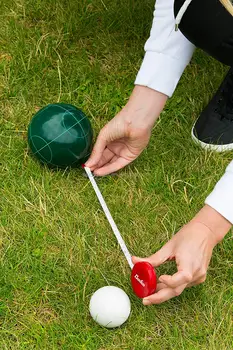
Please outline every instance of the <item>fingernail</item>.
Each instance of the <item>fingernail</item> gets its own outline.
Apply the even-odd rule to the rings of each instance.
[[[143,305],[145,305],[146,306],[151,304],[150,300],[145,298],[143,300]]]

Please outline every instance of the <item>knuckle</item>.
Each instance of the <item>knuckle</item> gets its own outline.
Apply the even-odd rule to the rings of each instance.
[[[202,276],[199,280],[199,284],[204,283],[205,282],[207,277],[206,274]]]
[[[92,151],[92,155],[91,155],[93,159],[93,155],[94,157],[97,153],[98,155],[98,150],[96,146],[95,146]]]
[[[175,296],[179,296],[181,294],[181,290],[177,288],[174,289],[174,294]]]
[[[193,277],[191,273],[187,272],[184,274],[184,276],[186,283],[188,283],[192,282]]]
[[[199,274],[201,278],[206,275],[206,269],[202,267],[199,269]]]
[[[105,126],[100,132],[98,138],[100,140],[105,140],[106,133],[107,131]]]
[[[102,128],[99,133],[99,136],[103,136],[106,135],[107,131],[108,133],[109,128],[109,124],[107,124],[109,123],[105,124]]]

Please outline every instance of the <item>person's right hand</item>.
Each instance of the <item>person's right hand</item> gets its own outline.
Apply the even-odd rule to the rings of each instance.
[[[85,165],[91,169],[96,176],[103,176],[115,172],[129,164],[138,157],[148,144],[150,139],[151,131],[155,122],[164,106],[167,99],[165,95],[146,87],[136,86],[127,105],[108,123],[104,127],[100,132],[90,157]]]

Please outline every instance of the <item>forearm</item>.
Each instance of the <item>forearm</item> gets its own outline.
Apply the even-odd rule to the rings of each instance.
[[[215,241],[215,244],[219,243],[225,236],[228,232],[232,226],[232,224],[218,212],[214,209],[208,205],[205,205],[197,214],[193,219],[192,221],[201,223],[208,227],[212,234]]]
[[[174,0],[158,0],[155,5],[154,18],[151,30],[150,36],[145,45],[146,55],[137,76],[135,83],[136,85],[130,98],[127,104],[122,111],[129,123],[133,122],[136,127],[138,123],[141,128],[144,122],[145,127],[152,128],[164,107],[169,95],[171,96],[186,66],[190,60],[194,50],[194,46],[184,37],[180,31],[175,32],[175,22],[173,10]]]
[[[129,122],[133,122],[134,125],[143,125],[147,128],[151,129],[154,125],[165,105],[168,98],[165,94],[163,94],[157,91],[144,86],[136,85],[132,93],[128,102],[122,111],[125,115],[125,117]]]

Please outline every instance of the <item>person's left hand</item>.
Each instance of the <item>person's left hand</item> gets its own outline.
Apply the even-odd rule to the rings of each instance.
[[[141,261],[148,261],[152,266],[157,267],[165,262],[169,260],[175,260],[177,265],[177,272],[173,275],[160,275],[158,283],[156,293],[143,299],[143,305],[159,304],[181,294],[186,287],[190,287],[204,282],[206,278],[208,266],[211,258],[213,249],[217,243],[221,240],[231,227],[231,224],[212,208],[205,206],[193,220],[186,225],[168,242],[157,252],[148,258],[143,259],[135,257],[132,258],[133,263]],[[209,218],[213,215],[212,223],[219,219],[218,224],[214,225],[217,229],[217,233],[211,228],[209,228],[208,222]],[[206,214],[208,214],[207,224],[203,222]]]

